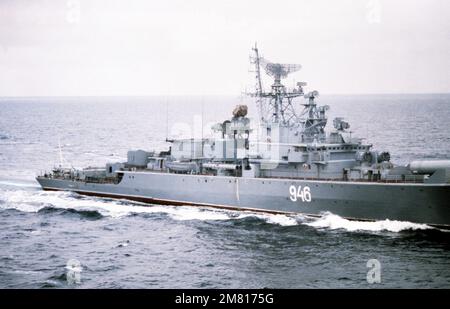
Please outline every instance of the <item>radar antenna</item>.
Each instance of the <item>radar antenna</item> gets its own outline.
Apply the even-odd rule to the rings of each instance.
[[[314,100],[320,95],[316,90],[305,94],[303,88],[307,84],[304,82],[297,82],[295,87],[289,90],[281,83],[281,79],[288,77],[288,75],[301,70],[301,65],[297,64],[283,64],[272,62],[260,56],[256,44],[253,50],[254,54],[251,58],[251,63],[255,65],[256,81],[255,92],[249,94],[256,98],[256,102],[258,109],[261,123],[269,126],[269,122],[282,124],[285,127],[290,127],[299,126],[301,129],[301,141],[306,142],[318,139],[322,140],[326,138],[324,129],[327,123],[326,111],[330,108],[326,105],[322,106],[318,106]],[[270,76],[274,79],[270,92],[264,92],[261,80],[260,67],[262,67],[266,74]],[[294,105],[294,99],[298,97],[304,97],[307,103],[302,103],[303,107],[302,111],[298,112]]]
[[[290,74],[298,71],[301,69],[301,65],[297,64],[284,64],[274,63],[270,62],[263,58],[260,58],[260,63],[264,66],[266,74],[274,78],[275,83],[273,84],[277,84],[281,85],[281,78],[285,78]]]
[[[317,106],[315,100],[319,95],[319,91],[315,90],[304,95],[304,98],[307,99],[307,102],[303,104],[304,108],[299,117],[300,120],[303,125],[304,135],[309,136],[323,136],[325,127],[327,123],[327,118],[326,113],[330,107],[327,105]]]
[[[281,79],[285,78],[290,74],[298,71],[301,69],[301,65],[297,64],[282,64],[268,61],[268,60],[260,56],[256,43],[254,48],[252,48],[254,55],[251,59],[251,63],[255,65],[256,83],[255,92],[249,95],[256,97],[256,103],[261,121],[281,122],[287,125],[295,124],[299,120],[292,102],[293,98],[304,95],[302,86],[306,86],[306,83],[297,83],[297,87],[291,91],[288,91],[285,86],[281,83]],[[270,92],[264,92],[262,88],[260,69],[261,65],[267,75],[271,76],[274,80]]]

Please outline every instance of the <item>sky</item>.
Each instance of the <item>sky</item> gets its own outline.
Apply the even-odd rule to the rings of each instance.
[[[250,49],[256,42],[263,56],[272,62],[301,64],[303,68],[284,82],[291,86],[297,81],[306,81],[310,90],[316,89],[323,94],[430,93],[450,93],[450,1],[446,0],[251,0],[175,0],[153,1],[123,0],[0,0],[0,96],[79,96],[150,95],[237,95],[252,88],[254,81],[249,62]],[[266,78],[263,85],[270,85]]]

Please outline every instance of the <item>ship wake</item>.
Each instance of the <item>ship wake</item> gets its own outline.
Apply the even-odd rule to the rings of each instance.
[[[315,218],[299,215],[268,214],[264,213],[233,211],[190,206],[171,206],[151,205],[125,200],[108,199],[83,196],[70,192],[31,190],[13,190],[0,188],[0,209],[13,209],[24,212],[47,213],[53,210],[67,210],[63,213],[77,213],[81,214],[88,213],[98,213],[98,216],[89,216],[95,218],[101,218],[105,217],[116,218],[139,214],[162,214],[179,221],[198,220],[202,221],[241,220],[250,217],[265,221],[266,223],[282,226],[306,226],[321,230],[341,230],[350,232],[361,231],[373,232],[386,231],[396,233],[407,230],[419,230],[436,229],[427,225],[408,222],[387,220],[370,222],[349,220],[329,212],[323,213],[321,217]]]
[[[350,232],[359,231],[366,231],[375,232],[382,231],[395,232],[395,233],[407,230],[418,230],[435,229],[425,224],[420,224],[404,221],[389,220],[371,221],[365,221],[349,220],[329,212],[324,212],[321,217],[305,224],[312,227],[322,229],[329,229],[333,230],[342,229]]]

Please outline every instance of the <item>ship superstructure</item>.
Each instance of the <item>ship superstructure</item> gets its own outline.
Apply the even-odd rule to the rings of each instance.
[[[328,106],[317,105],[318,91],[305,92],[306,83],[299,81],[294,89],[288,89],[282,82],[288,75],[301,69],[301,65],[273,63],[260,56],[256,45],[251,59],[255,74],[255,91],[250,94],[255,100],[258,112],[256,128],[247,116],[248,110],[246,105],[238,105],[232,112],[231,118],[213,125],[214,138],[167,139],[171,144],[169,150],[161,152],[137,150],[128,151],[127,161],[122,163],[108,163],[105,168],[90,168],[79,170],[58,168],[37,178],[44,189],[55,190],[69,190],[84,194],[117,197],[159,203],[206,206],[246,210],[319,215],[326,210],[345,217],[370,220],[385,219],[405,220],[445,226],[450,225],[450,208],[447,204],[450,197],[450,161],[415,161],[406,166],[396,166],[390,162],[390,153],[373,150],[371,144],[364,143],[363,139],[352,137],[349,123],[340,117],[333,119],[333,130],[326,132]],[[268,91],[264,91],[261,79],[261,71],[272,77],[273,82]]]

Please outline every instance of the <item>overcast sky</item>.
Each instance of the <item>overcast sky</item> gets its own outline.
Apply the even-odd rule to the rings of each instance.
[[[270,61],[301,64],[304,68],[285,82],[290,85],[295,81],[307,81],[310,87],[326,94],[343,93],[417,93],[450,92],[450,0],[274,0],[270,1],[220,0],[109,1],[91,0],[28,0],[0,0],[0,96],[103,95],[127,95],[238,94],[251,84],[248,59],[252,46],[256,40],[262,54]]]

